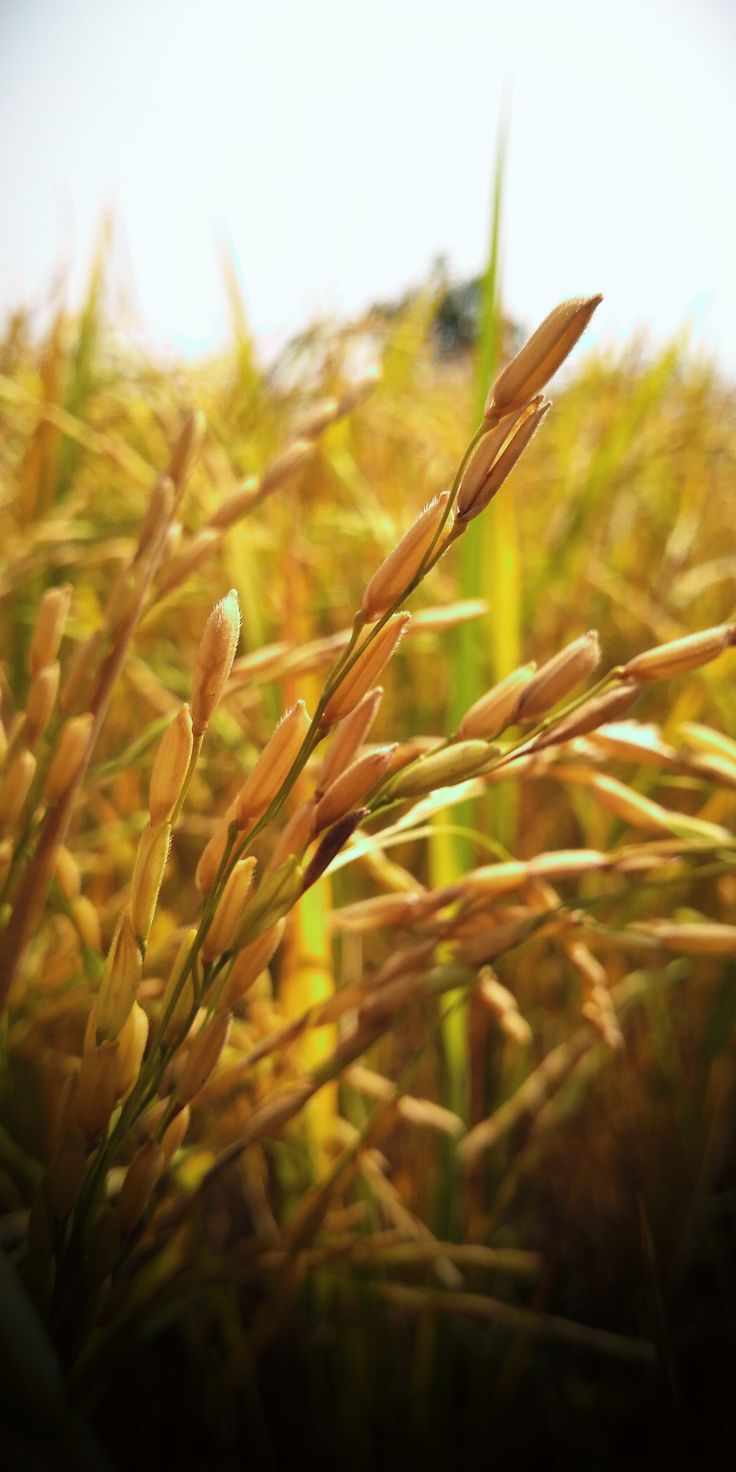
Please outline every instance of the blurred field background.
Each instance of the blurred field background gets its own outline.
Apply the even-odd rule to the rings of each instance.
[[[734,618],[736,428],[730,235],[718,181],[729,110],[722,66],[732,19],[714,2],[701,28],[682,7],[647,6],[631,57],[629,11],[602,26],[571,4],[554,39],[538,6],[528,36],[467,12],[462,37],[449,37],[442,5],[366,28],[366,67],[333,15],[313,34],[291,5],[280,57],[256,33],[252,54],[212,28],[188,5],[178,33],[171,5],[134,8],[126,39],[142,66],[114,65],[115,32],[80,10],[56,62],[54,22],[38,0],[33,46],[6,52],[4,153],[7,269],[0,334],[0,716],[9,733],[29,693],[28,650],[43,592],[72,584],[63,670],[103,624],[111,586],[130,559],[154,483],[194,408],[205,433],[164,558],[118,681],[67,843],[79,869],[81,904],[57,874],[1,1026],[0,1237],[16,1261],[47,1162],[62,1084],[82,1053],[84,1030],[147,817],[148,783],[158,740],[190,689],[197,648],[212,604],[235,587],[244,619],[235,672],[209,733],[172,846],[139,996],[154,1016],[178,939],[198,913],[194,873],[204,845],[285,708],[302,697],[311,711],[369,577],[429,499],[449,486],[496,372],[560,295],[600,288],[606,296],[591,332],[549,389],[553,410],[497,499],[412,597],[412,629],[381,679],[386,690],[371,742],[447,736],[476,697],[525,660],[544,661],[589,628],[599,629],[606,669],[649,647]],[[436,809],[412,837],[339,865],[293,909],[278,957],[241,1005],[222,1069],[205,1088],[166,1187],[166,1202],[185,1202],[219,1154],[242,1135],[266,1090],[323,1069],[328,1081],[298,1116],[214,1184],[160,1254],[135,1238],[136,1272],[76,1359],[44,1337],[44,1283],[0,1281],[3,1444],[11,1466],[167,1467],[392,1466],[661,1468],[730,1465],[736,1451],[731,1385],[736,1358],[736,977],[733,957],[611,945],[603,954],[625,1042],[614,1052],[583,1022],[581,978],[559,947],[533,939],[493,963],[531,1033],[513,1038],[474,994],[404,1009],[357,1067],[331,1078],[339,1023],[313,1028],[239,1078],[238,1059],[411,942],[411,928],[340,929],[333,913],[363,898],[449,884],[477,865],[582,847],[607,851],[643,837],[578,785],[547,774]],[[694,821],[734,828],[734,653],[643,691],[634,717],[657,726],[654,751],[597,748],[602,771]],[[581,881],[582,900],[620,931],[652,917],[734,924],[733,857],[722,853],[654,875],[631,873],[608,907],[599,875]],[[66,265],[50,256],[55,214],[44,170],[85,169],[87,140],[99,177],[75,195]],[[213,313],[200,230],[221,205],[212,179],[228,199]],[[722,733],[719,779],[692,763],[696,727]],[[497,1133],[469,1172],[459,1156],[462,1133],[490,1117]],[[308,447],[268,495],[244,502],[296,441]],[[222,530],[217,509],[244,490],[243,514]],[[371,1113],[399,1079],[410,1103]],[[86,74],[81,107],[64,121],[65,95]],[[91,270],[79,242],[93,217],[97,241]]]

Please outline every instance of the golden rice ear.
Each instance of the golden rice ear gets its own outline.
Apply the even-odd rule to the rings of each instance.
[[[209,530],[215,532],[224,530],[233,525],[245,515],[258,502],[261,483],[257,476],[247,476],[237,489],[228,496],[211,516],[207,525]]]
[[[547,881],[568,878],[575,878],[610,867],[611,860],[608,854],[595,850],[582,849],[577,849],[546,852],[535,856],[527,862],[527,878]]]
[[[172,452],[167,474],[178,496],[183,488],[199,455],[206,431],[206,423],[205,416],[198,408],[188,414]]]
[[[647,682],[678,675],[700,667],[711,661],[733,644],[736,636],[736,625],[724,624],[700,631],[642,652],[627,663],[623,673],[628,679]]]
[[[161,475],[156,481],[152,489],[147,508],[139,528],[136,550],[133,559],[133,566],[142,563],[159,538],[166,538],[166,527],[173,513],[176,493],[172,480],[166,475]],[[111,627],[117,623],[125,610],[127,599],[132,590],[131,566],[124,566],[112,589],[105,611],[106,622]]]
[[[73,784],[86,757],[94,721],[93,714],[89,712],[67,720],[62,730],[51,764],[46,781],[45,798],[48,803],[58,800]]]
[[[191,713],[188,705],[184,704],[162,738],[155,758],[151,775],[149,794],[149,812],[152,825],[171,818],[182,790],[192,756],[193,746],[193,731]]]
[[[234,961],[227,983],[223,999],[225,1005],[232,1006],[242,997],[269,965],[281,941],[285,927],[286,921],[282,919],[240,950]]]
[[[188,1130],[191,1112],[188,1104],[176,1113],[164,1132],[161,1143],[167,1164],[182,1146]]]
[[[593,296],[568,300],[556,307],[536,330],[498,377],[489,394],[483,415],[489,419],[524,404],[544,387],[574,347],[603,298],[598,294]]]
[[[257,860],[253,857],[247,857],[236,862],[228,878],[211,924],[203,945],[203,955],[206,960],[211,960],[229,948],[240,916],[252,887]]]
[[[474,703],[464,715],[458,728],[459,739],[480,739],[491,740],[502,732],[512,719],[523,687],[530,681],[537,668],[536,662],[532,661],[512,672]]]
[[[148,1016],[140,1005],[135,1002],[128,1018],[120,1033],[119,1039],[120,1049],[118,1060],[118,1071],[116,1085],[116,1097],[123,1100],[138,1079],[149,1032],[149,1023]]]
[[[375,682],[402,640],[412,617],[408,612],[397,612],[359,652],[354,663],[328,700],[323,711],[321,723],[324,727],[331,726],[350,713]]]
[[[24,807],[34,779],[37,765],[35,756],[26,749],[20,751],[11,759],[0,784],[0,827],[12,828]]]
[[[478,867],[461,876],[458,882],[462,892],[474,898],[492,899],[521,888],[528,878],[528,863],[518,860],[511,860]]]
[[[516,707],[514,720],[533,720],[543,715],[562,699],[595,669],[601,657],[599,638],[596,630],[591,630],[574,641],[543,665],[522,689]]]
[[[55,863],[55,877],[65,898],[70,901],[74,900],[81,892],[81,876],[77,862],[72,853],[66,846],[62,845],[57,852]]]
[[[331,921],[334,930],[356,933],[369,933],[382,926],[391,926],[398,927],[410,921],[416,915],[418,906],[418,896],[414,893],[405,892],[377,896],[341,907],[333,911]]]
[[[500,983],[495,973],[489,965],[481,970],[477,996],[496,1020],[501,1031],[514,1043],[519,1046],[527,1046],[532,1040],[532,1030],[519,1011],[516,999],[510,991]]]
[[[264,813],[277,796],[299,753],[310,727],[310,718],[302,699],[287,711],[274,731],[239,793],[237,801],[237,825],[243,830]]]
[[[629,681],[586,702],[576,711],[552,724],[549,730],[536,737],[529,748],[535,752],[550,746],[562,743],[595,731],[607,722],[612,721],[629,712],[640,693],[635,682]]]
[[[222,531],[233,525],[251,509],[256,503],[260,503],[275,490],[298,473],[315,455],[315,445],[308,439],[301,438],[294,441],[267,469],[261,477],[249,476],[223,501],[210,518],[207,529]]]
[[[193,733],[195,739],[202,736],[221,698],[228,680],[240,635],[240,613],[236,589],[232,589],[225,597],[217,603],[209,616],[198,652],[192,689],[191,710]]]
[[[360,804],[384,776],[397,745],[392,744],[380,747],[359,757],[331,784],[317,806],[314,821],[314,831],[317,832],[331,825]]]
[[[132,877],[130,906],[133,930],[144,949],[148,940],[166,867],[171,839],[171,825],[167,822],[149,825],[140,838]]]
[[[62,638],[71,599],[71,584],[46,590],[42,598],[28,654],[28,671],[33,678],[44,668],[56,660]]]
[[[126,1172],[118,1202],[118,1215],[121,1228],[126,1232],[132,1231],[144,1214],[154,1190],[166,1167],[166,1155],[162,1145],[151,1139],[139,1148]]]
[[[29,745],[35,744],[43,734],[47,727],[56,703],[60,679],[60,665],[55,661],[44,666],[34,677],[28,695],[26,710],[26,738]]]
[[[141,978],[142,964],[141,953],[130,914],[124,910],[119,919],[106,961],[97,1004],[97,1035],[100,1041],[116,1038],[123,1028],[133,1008]]]
[[[362,600],[361,613],[365,624],[376,622],[407,591],[439,533],[444,520],[449,533],[452,522],[452,512],[447,512],[449,492],[443,492],[428,505],[374,574],[367,586]]]
[[[662,918],[646,921],[637,921],[633,929],[650,935],[666,948],[683,954],[706,955],[736,955],[736,925],[705,921],[701,923],[675,923]]]
[[[291,855],[301,858],[313,837],[316,803],[314,799],[309,799],[300,805],[292,814],[276,843],[267,865],[269,871],[277,870]]]
[[[200,893],[208,893],[214,885],[217,874],[226,852],[230,835],[230,826],[236,819],[236,804],[232,803],[223,817],[217,825],[201,854],[195,873],[195,884]]]
[[[75,1101],[74,1112],[75,1123],[87,1142],[96,1139],[107,1127],[115,1102],[119,1062],[119,1041],[115,1039],[91,1048],[82,1057],[79,1073],[79,1083]]]
[[[216,1013],[209,1024],[200,1032],[191,1047],[177,1089],[177,1101],[182,1105],[189,1103],[196,1095],[207,1081],[217,1065],[228,1039],[232,1023],[232,1013],[226,1010]]]
[[[672,815],[660,804],[644,796],[620,781],[605,774],[595,774],[587,785],[599,803],[612,812],[623,821],[634,827],[650,831],[670,832]]]
[[[381,686],[367,693],[353,710],[336,728],[331,738],[320,768],[315,791],[315,797],[321,797],[330,785],[353,760],[371,728],[379,707],[383,693]]]
[[[264,875],[255,893],[250,897],[243,910],[232,941],[233,948],[237,949],[255,939],[281,919],[292,907],[301,893],[304,875],[302,868],[295,856],[290,856],[280,868]]]
[[[268,467],[261,478],[259,498],[268,495],[297,473],[315,457],[316,447],[310,438],[300,438],[293,441]]]
[[[386,794],[392,798],[404,798],[421,796],[437,788],[458,783],[478,773],[495,752],[486,742],[469,740],[456,743],[443,750],[422,757],[392,778]]]
[[[157,581],[157,594],[161,599],[171,594],[187,580],[204,562],[208,560],[220,541],[220,536],[211,528],[205,527],[195,535],[182,542],[181,528],[168,530],[166,562],[162,559],[162,570]]]
[[[551,406],[550,401],[545,400],[520,417],[506,443],[475,490],[461,482],[457,504],[457,524],[470,522],[485,509],[508,477],[538,429]]]
[[[458,503],[460,507],[469,505],[480,491],[497,459],[522,417],[526,415],[531,407],[537,407],[541,402],[542,395],[538,395],[533,405],[524,405],[503,416],[495,426],[484,426],[484,431],[475,444],[465,463],[458,490]]]

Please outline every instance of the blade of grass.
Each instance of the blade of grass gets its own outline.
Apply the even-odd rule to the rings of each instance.
[[[105,268],[110,247],[112,223],[108,217],[103,223],[99,242],[95,253],[86,297],[79,321],[76,344],[69,363],[69,375],[64,404],[65,411],[77,419],[85,418],[89,396],[96,382],[96,359],[102,321],[102,301]],[[58,479],[56,486],[56,500],[62,500],[72,484],[78,452],[75,442],[66,438],[61,448]]]
[[[280,999],[286,1018],[295,1017],[334,994],[334,984],[329,916],[331,908],[330,881],[323,878],[306,892],[293,912],[293,926],[280,980]],[[326,1084],[309,1103],[304,1113],[311,1139],[314,1169],[318,1175],[327,1165],[326,1145],[332,1132],[338,1105],[338,1085],[336,1081]],[[297,1045],[298,1056],[305,1072],[315,1068],[333,1053],[337,1043],[337,1030],[334,1024],[308,1030]]]
[[[487,568],[491,569],[492,606],[487,615],[473,626],[462,626],[457,632],[450,698],[450,725],[455,729],[465,710],[482,694],[494,675],[512,668],[518,641],[518,575],[512,512],[506,512],[504,524],[488,515],[473,522],[461,544],[459,597],[471,599],[488,594]],[[485,398],[499,358],[502,327],[500,303],[500,249],[506,129],[502,123],[497,141],[488,259],[480,284],[474,408],[474,425],[482,416]],[[446,1106],[466,1119],[470,1094],[468,1035],[469,1013],[467,999],[450,1008],[442,1031],[443,1097]],[[430,843],[430,871],[433,885],[449,885],[474,862],[473,844],[463,837],[449,835],[436,814],[432,817],[435,832]],[[438,1211],[441,1235],[452,1235],[459,1225],[456,1156],[451,1142],[444,1142]],[[474,809],[468,804],[458,810],[459,823],[474,826]],[[509,808],[509,792],[494,799]],[[509,506],[508,498],[501,497],[498,501]],[[508,823],[501,836],[507,841]]]

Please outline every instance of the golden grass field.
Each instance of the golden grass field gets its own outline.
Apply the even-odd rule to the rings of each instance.
[[[345,328],[307,333],[273,371],[261,368],[234,288],[232,345],[211,363],[154,363],[123,342],[106,314],[102,259],[79,316],[58,315],[42,339],[20,312],[0,341],[0,710],[5,747],[0,785],[0,991],[4,999],[0,1148],[4,1393],[11,1466],[277,1466],[324,1437],[320,1465],[405,1464],[411,1449],[455,1466],[526,1466],[554,1444],[562,1466],[677,1466],[688,1453],[710,1466],[730,1415],[723,1377],[734,1350],[733,1147],[736,891],[732,492],[736,458],[732,390],[681,342],[657,354],[638,343],[604,355],[576,347],[559,392],[551,381],[560,335],[592,312],[577,307],[498,379],[511,345],[489,311],[477,353],[438,354],[434,290]],[[495,473],[499,492],[479,515],[466,451],[481,422],[479,497]]]

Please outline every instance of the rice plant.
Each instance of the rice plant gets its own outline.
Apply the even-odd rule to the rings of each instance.
[[[721,729],[731,698],[713,675],[729,664],[736,627],[711,598],[724,559],[699,574],[686,555],[693,482],[668,516],[679,581],[661,590],[683,608],[688,577],[709,615],[695,630],[649,590],[633,593],[624,554],[635,525],[631,493],[600,513],[675,360],[629,375],[626,401],[602,365],[568,389],[564,410],[589,459],[579,494],[556,498],[561,451],[545,391],[600,304],[599,296],[562,303],[497,375],[453,475],[446,466],[459,435],[422,347],[430,305],[420,297],[383,348],[383,375],[350,380],[337,350],[322,363],[320,397],[261,377],[247,354],[202,376],[199,406],[169,429],[186,381],[89,375],[88,356],[98,325],[95,287],[75,345],[60,320],[37,360],[18,321],[3,344],[5,613],[0,800],[0,993],[5,1011],[2,1154],[3,1242],[13,1262],[8,1322],[40,1335],[58,1369],[48,1415],[108,1403],[120,1356],[174,1319],[192,1334],[202,1311],[219,1346],[213,1403],[251,1381],[300,1305],[351,1300],[426,1327],[449,1315],[655,1373],[663,1352],[655,1334],[578,1321],[538,1297],[545,1261],[536,1237],[507,1229],[551,1135],[634,1043],[642,1014],[661,1011],[691,966],[700,978],[736,952],[732,923],[736,746]],[[455,597],[458,552],[495,497],[511,495],[529,467],[551,481],[526,574],[529,609],[521,661],[459,706],[447,680],[454,633],[496,615],[495,602]],[[447,441],[420,465],[406,451],[423,376]],[[461,835],[468,864],[442,882],[431,852],[441,834]],[[516,833],[497,831],[491,798],[515,792]],[[453,1018],[468,1042],[461,1080],[446,1066]],[[622,588],[603,640],[587,623]],[[617,515],[626,526],[610,558],[604,542]],[[645,445],[646,474],[665,475]],[[674,497],[659,487],[655,515]]]

